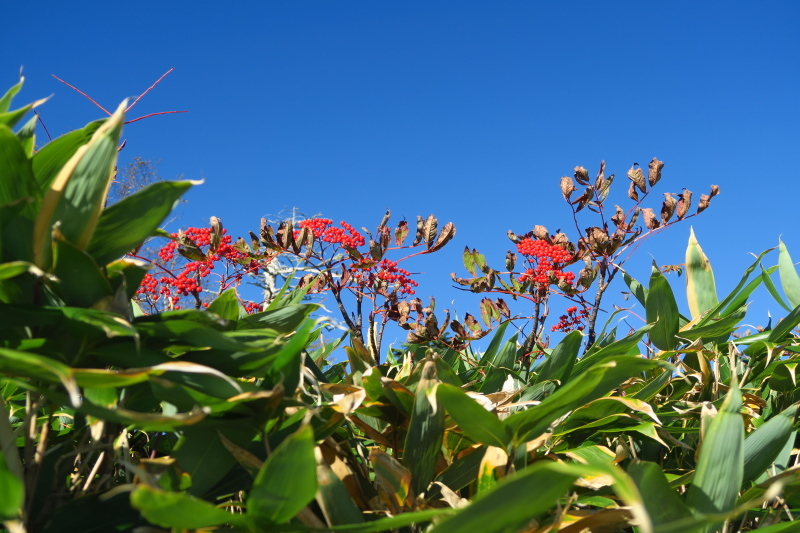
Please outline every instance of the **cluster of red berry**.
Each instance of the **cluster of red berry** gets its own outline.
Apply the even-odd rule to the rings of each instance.
[[[583,321],[589,316],[589,309],[585,307],[579,311],[575,305],[566,309],[566,314],[559,317],[559,322],[555,325],[551,327],[551,331],[561,331],[565,333],[573,330],[584,331]]]
[[[383,281],[395,287],[395,290],[401,294],[413,295],[417,292],[413,289],[419,284],[410,278],[411,274],[408,270],[398,267],[396,261],[392,261],[388,259],[383,259],[377,264],[377,271],[373,270],[376,265],[372,264],[367,266],[362,265],[350,267],[350,271],[360,286],[372,286],[378,280]]]
[[[298,226],[302,228],[307,227],[312,230],[314,237],[320,239],[324,242],[334,244],[355,248],[364,245],[366,241],[364,236],[362,235],[349,224],[344,221],[340,222],[341,227],[332,226],[332,220],[321,218],[315,218],[313,219],[307,219],[299,222]]]
[[[545,288],[549,284],[551,275],[570,284],[574,281],[575,273],[563,271],[563,265],[573,260],[572,255],[562,247],[540,240],[526,238],[517,244],[517,249],[520,254],[525,255],[532,268],[528,268],[518,279],[521,284],[529,280],[539,284]]]
[[[170,270],[170,265],[176,257],[176,253],[180,245],[176,240],[171,240],[159,250],[158,255],[163,263],[162,271],[166,273],[158,278],[149,274],[145,276],[137,292],[141,296],[148,298],[152,304],[157,305],[160,299],[168,300],[172,309],[181,309],[178,303],[182,297],[192,295],[196,297],[203,291],[201,280],[209,276],[217,262],[224,261],[232,268],[233,272],[229,277],[235,281],[241,280],[244,271],[257,273],[261,266],[257,260],[246,261],[248,256],[231,245],[232,239],[223,228],[219,244],[215,252],[210,251],[212,228],[199,228],[189,227],[184,233],[200,250],[201,260],[190,261],[178,269]],[[260,311],[260,305],[251,302],[247,308],[249,313]],[[172,238],[177,240],[178,234],[173,232]]]

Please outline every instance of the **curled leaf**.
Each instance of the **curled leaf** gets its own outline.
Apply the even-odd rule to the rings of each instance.
[[[403,220],[398,223],[397,227],[394,232],[395,242],[396,246],[402,246],[408,234],[408,221]]]
[[[412,246],[416,246],[420,244],[423,240],[425,234],[424,230],[425,222],[421,216],[417,216],[417,228],[415,238],[413,242],[412,241]]]
[[[661,172],[664,166],[663,162],[654,157],[649,164],[648,181],[651,187],[656,185],[661,178]]]
[[[628,197],[632,199],[631,200],[639,202],[639,199],[635,184],[634,182],[631,182],[628,191]]]
[[[577,190],[577,188],[571,178],[567,176],[562,176],[560,182],[560,186],[562,194],[565,200],[569,202],[569,198],[573,192]]]
[[[216,252],[220,245],[223,231],[221,220],[217,217],[213,216],[210,219],[210,224],[212,229],[210,237],[210,252]]]
[[[546,227],[541,225],[535,225],[533,231],[534,237],[538,240],[547,240],[549,236],[549,233]]]
[[[677,208],[677,219],[681,220],[685,217],[689,210],[691,205],[692,192],[687,189],[684,189],[683,193],[679,195],[679,198]]]
[[[665,199],[662,205],[661,212],[661,220],[663,224],[667,224],[672,216],[675,210],[677,204],[677,200],[673,196],[671,193],[664,193]]]
[[[645,208],[641,211],[644,218],[644,222],[646,227],[650,230],[654,230],[660,226],[660,224],[656,217],[652,208]]]
[[[588,186],[589,182],[588,170],[581,166],[576,166],[574,169],[575,173],[574,176],[578,183],[583,186]]]
[[[628,170],[627,175],[630,180],[635,184],[642,193],[646,193],[646,183],[644,175],[641,169],[638,165],[638,163],[634,163],[632,167]]]
[[[431,213],[426,220],[423,227],[423,238],[428,248],[430,248],[436,237],[438,225],[437,219]]]
[[[437,251],[441,249],[455,236],[456,232],[455,226],[452,222],[448,222],[442,229],[435,243],[430,247],[429,251],[433,252]]]

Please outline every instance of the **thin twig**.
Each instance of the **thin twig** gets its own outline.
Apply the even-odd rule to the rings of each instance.
[[[148,92],[154,88],[169,74],[175,69],[172,67],[165,73],[148,88],[141,95],[137,97],[131,105],[126,108],[125,112],[127,113],[130,109],[136,105],[141,98],[145,96]]]
[[[182,110],[180,111],[168,111],[153,113],[133,119],[129,121],[124,122],[124,124],[128,124],[147,118],[158,115],[178,113],[185,113],[189,111]]]
[[[107,114],[107,115],[111,116],[112,114],[88,95],[70,84],[54,75],[51,76],[74,90],[88,99]]]

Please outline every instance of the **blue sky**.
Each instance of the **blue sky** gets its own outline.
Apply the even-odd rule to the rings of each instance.
[[[411,271],[423,271],[419,295],[436,294],[440,307],[476,312],[470,298],[450,287],[449,272],[466,275],[459,258],[464,245],[479,248],[498,269],[509,245],[507,230],[524,233],[537,223],[575,235],[570,213],[560,196],[557,180],[582,164],[594,175],[601,158],[618,178],[614,197],[627,206],[625,172],[634,161],[645,165],[653,156],[665,161],[664,179],[648,205],[659,209],[663,192],[695,191],[695,201],[715,183],[723,190],[708,212],[691,222],[715,269],[720,293],[732,288],[755,253],[777,244],[779,235],[800,260],[794,160],[798,149],[800,62],[800,4],[792,2],[501,2],[203,2],[91,2],[51,4],[32,15],[22,2],[11,6],[8,20],[17,19],[1,36],[0,79],[12,86],[22,65],[27,76],[22,100],[55,95],[39,110],[51,134],[64,133],[103,115],[88,101],[51,77],[55,73],[111,109],[125,97],[136,96],[172,66],[176,70],[134,108],[131,116],[169,110],[189,110],[186,114],[154,117],[128,126],[121,164],[135,156],[159,160],[164,178],[206,179],[190,193],[176,226],[198,225],[216,214],[235,236],[258,227],[260,217],[292,208],[373,229],[388,206],[396,220],[431,214],[456,224],[459,234],[443,253],[409,263]],[[637,277],[647,278],[651,256],[660,264],[681,264],[690,226],[681,224],[643,244],[631,268]],[[764,323],[765,311],[782,312],[765,298],[754,304],[750,324]],[[684,280],[671,277],[678,289]]]

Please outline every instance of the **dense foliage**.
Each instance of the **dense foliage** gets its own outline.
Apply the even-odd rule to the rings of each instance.
[[[209,226],[169,235],[158,229],[191,182],[156,182],[106,207],[106,196],[114,175],[124,109],[34,150],[34,119],[13,130],[33,105],[10,109],[21,82],[0,100],[0,409],[0,518],[7,530],[37,532],[187,530],[405,532],[628,531],[652,532],[794,530],[800,499],[796,446],[798,336],[800,280],[785,245],[779,246],[777,266],[766,266],[769,250],[756,258],[732,293],[718,299],[711,264],[692,233],[686,253],[685,291],[676,291],[658,267],[644,284],[624,274],[619,254],[643,236],[687,217],[691,193],[665,200],[659,222],[638,196],[657,183],[635,167],[630,170],[632,211],[616,209],[612,224],[589,227],[575,244],[538,226],[529,235],[513,236],[523,269],[510,254],[505,272],[494,271],[478,251],[466,249],[463,264],[472,277],[457,280],[472,290],[519,297],[535,306],[529,331],[513,330],[518,318],[501,299],[481,301],[482,328],[476,319],[441,320],[415,297],[411,275],[385,253],[403,249],[408,228],[402,222],[391,232],[384,218],[373,236],[323,218],[269,228],[233,243],[216,218]],[[238,281],[287,255],[312,268],[261,303],[242,301],[235,290]],[[598,302],[618,271],[645,312],[646,323],[633,332],[618,324],[619,310],[596,329]],[[740,329],[752,292],[761,285],[788,311],[784,318],[753,333]],[[613,176],[589,182],[581,166],[574,177],[587,191],[572,200],[573,183],[561,180],[562,194],[575,213],[587,206],[601,216]],[[349,333],[331,342],[320,342],[324,322],[310,296],[323,290],[334,296]],[[452,238],[456,228],[420,217],[411,255],[436,252]],[[575,302],[552,328],[566,333],[550,347],[543,333],[548,298],[555,295]],[[390,320],[410,330],[404,350],[381,350],[379,331]],[[145,240],[158,235],[169,238],[154,266],[136,258]],[[214,292],[203,288],[216,263],[224,264]],[[601,281],[594,300],[581,297],[596,279]],[[484,351],[471,348],[470,342],[483,336],[490,342]],[[334,363],[330,354],[342,345],[348,360]],[[690,315],[680,314],[677,299],[686,297]],[[651,176],[660,178],[661,162],[653,160]],[[778,270],[783,297],[771,277]],[[717,189],[700,201],[704,210]],[[583,263],[570,277],[569,265]]]

